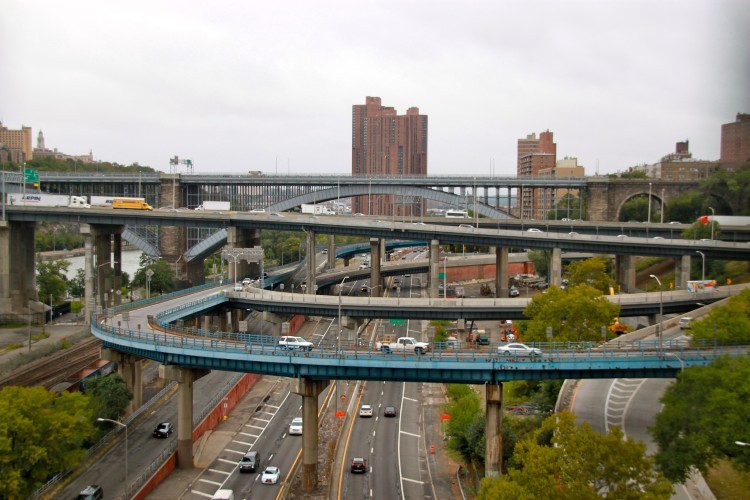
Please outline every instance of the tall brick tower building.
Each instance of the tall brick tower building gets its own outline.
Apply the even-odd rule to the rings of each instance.
[[[540,177],[540,171],[548,172],[554,170],[556,163],[556,144],[553,137],[553,133],[547,130],[541,133],[537,140],[536,134],[529,134],[526,138],[518,139],[517,174],[520,177]],[[538,218],[538,212],[544,208],[539,204],[542,199],[540,190],[523,187],[518,202],[520,207],[517,215],[523,219]]]
[[[419,114],[419,108],[412,107],[407,110],[406,115],[397,115],[395,108],[382,106],[380,97],[366,97],[366,103],[362,105],[353,105],[352,122],[352,176],[398,177],[407,176],[427,176],[427,154],[428,116]],[[425,203],[420,197],[385,195],[356,196],[352,202],[352,212],[357,213],[385,215],[422,215]]]
[[[750,114],[738,113],[735,122],[721,125],[721,162],[734,163],[744,162],[750,160]]]

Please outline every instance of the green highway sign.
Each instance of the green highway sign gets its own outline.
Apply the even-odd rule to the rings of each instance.
[[[438,278],[441,279],[445,279],[445,273],[441,272],[439,272],[439,274]]]
[[[38,171],[31,169],[25,168],[24,171],[24,182],[27,183],[38,183],[39,181],[39,175]]]
[[[405,319],[390,319],[390,324],[393,325],[404,325],[405,323]]]

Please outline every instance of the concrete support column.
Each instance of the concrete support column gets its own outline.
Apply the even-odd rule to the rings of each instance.
[[[507,297],[508,293],[509,279],[508,280],[509,258],[509,249],[507,248],[495,247],[496,263],[495,283],[496,297]]]
[[[439,293],[440,251],[439,240],[430,240],[429,255],[430,268],[429,277],[429,298],[438,298]]]
[[[384,296],[381,275],[380,270],[381,272],[381,240],[377,238],[370,238],[371,260],[371,274],[370,278],[371,288],[371,296],[376,297],[381,297]]]
[[[302,405],[303,430],[302,443],[302,484],[304,492],[312,492],[317,486],[318,440],[318,395],[329,385],[330,381],[312,380],[302,377],[298,382],[296,393],[301,395],[303,400]]]
[[[117,232],[114,236],[113,248],[114,262],[114,281],[113,285],[114,293],[114,305],[117,306],[121,304],[122,271],[122,235]]]
[[[193,425],[193,386],[195,381],[208,374],[208,371],[202,370],[184,369],[174,365],[160,365],[160,377],[178,382],[177,444],[177,466],[181,469],[193,469],[193,443],[192,439]]]
[[[103,309],[107,309],[109,306],[111,282],[111,236],[108,232],[107,234],[95,234],[94,238],[95,244],[96,264],[95,271],[97,302]]]
[[[250,229],[243,229],[231,226],[227,228],[227,246],[231,248],[247,248],[260,247],[260,241],[261,235],[260,230]],[[260,277],[260,263],[249,263],[243,260],[239,260],[236,264],[233,259],[227,260],[228,272],[231,281],[235,282],[246,277]]]
[[[107,348],[102,348],[101,353],[102,358],[116,363],[119,375],[121,376],[127,387],[132,393],[133,397],[126,411],[130,414],[137,410],[143,403],[142,364],[142,359],[134,355],[126,354]]]
[[[550,268],[550,279],[549,284],[559,287],[562,283],[562,270],[561,272],[562,265],[561,250],[558,246],[552,249]]]
[[[84,246],[85,244],[84,270],[85,302],[85,318],[86,324],[90,324],[92,314],[95,310],[96,302],[94,294],[94,264],[93,241],[92,235],[87,231],[85,234]],[[81,227],[81,232],[83,233],[83,227]]]
[[[486,444],[485,467],[485,477],[500,477],[502,468],[502,394],[503,390],[502,383],[485,385],[486,395]]]
[[[680,289],[684,290],[687,289],[687,283],[690,279],[691,261],[691,255],[682,255],[680,259],[675,259],[675,289]]]
[[[307,237],[306,241],[307,259],[307,285],[304,293],[315,295],[316,293],[315,287],[317,274],[316,273],[316,264],[315,241],[316,232],[310,230],[306,232]]]
[[[192,260],[186,264],[186,275],[188,281],[193,285],[200,285],[205,283],[204,260],[206,260],[202,258]]]
[[[202,324],[201,329],[205,331],[210,331],[211,325],[211,316],[205,313],[202,317]]]
[[[289,316],[283,316],[267,311],[262,311],[261,314],[261,320],[271,324],[270,332],[264,331],[264,335],[272,335],[277,337],[287,333],[282,333],[282,326],[285,322],[289,320]]]
[[[616,275],[618,283],[623,293],[632,293],[636,291],[636,275],[635,256],[625,255],[617,255],[615,259]]]
[[[18,222],[0,221],[0,312],[9,315],[16,315],[25,322],[27,318],[24,313],[30,306],[30,302],[38,302],[38,293],[36,289],[35,258],[34,248],[35,244],[34,238],[35,222]]]
[[[328,260],[328,269],[335,269],[336,265],[336,256],[335,235],[329,235],[328,238],[327,256]]]

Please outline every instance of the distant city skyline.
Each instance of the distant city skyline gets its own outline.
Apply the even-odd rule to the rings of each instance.
[[[80,1],[7,0],[0,21],[0,80],[0,121],[12,130],[27,126],[44,131],[47,147],[76,156],[93,151],[95,159],[126,164],[139,163],[167,173],[170,157],[192,158],[195,172],[331,173],[345,175],[351,172],[351,106],[366,96],[380,96],[398,111],[417,107],[430,116],[429,175],[516,175],[517,140],[535,132],[554,130],[558,157],[576,157],[588,175],[610,173],[658,161],[682,141],[689,141],[694,160],[719,160],[722,125],[733,122],[738,113],[750,113],[750,54],[746,47],[750,11],[745,0],[625,1],[577,1],[495,2],[480,0],[468,4],[382,1],[374,5],[328,0],[257,5],[229,2],[222,8],[190,0],[155,4],[140,0],[112,6]]]

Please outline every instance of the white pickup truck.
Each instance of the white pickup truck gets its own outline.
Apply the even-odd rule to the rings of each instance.
[[[376,348],[385,353],[413,352],[418,355],[424,354],[430,351],[430,344],[426,342],[421,342],[412,337],[401,337],[394,341],[386,339],[376,342]]]

